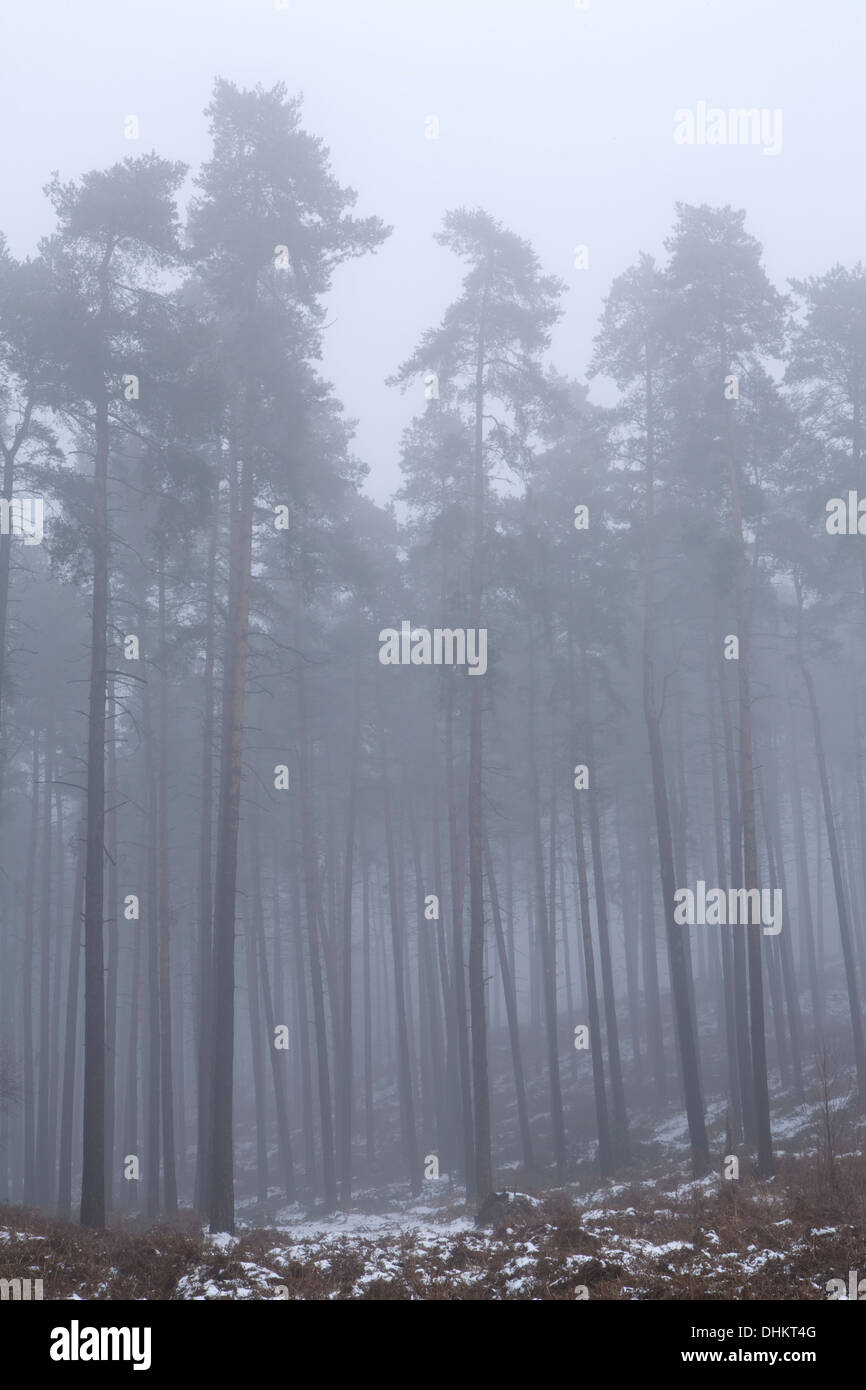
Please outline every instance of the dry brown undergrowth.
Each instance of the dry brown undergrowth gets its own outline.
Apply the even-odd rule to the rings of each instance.
[[[16,1234],[0,1238],[0,1279],[41,1278],[46,1299],[166,1299],[206,1294],[210,1297],[274,1297],[278,1285],[293,1299],[351,1298],[401,1300],[574,1299],[577,1286],[585,1285],[591,1299],[821,1299],[827,1280],[855,1268],[866,1278],[866,1162],[859,1157],[837,1159],[831,1179],[810,1160],[782,1160],[777,1178],[763,1183],[748,1179],[703,1190],[683,1181],[629,1186],[585,1219],[565,1191],[550,1192],[534,1203],[516,1203],[491,1230],[436,1231],[436,1224],[425,1220],[423,1232],[346,1235],[322,1221],[323,1236],[299,1242],[289,1230],[249,1229],[228,1251],[217,1248],[203,1236],[194,1215],[186,1212],[176,1226],[157,1225],[148,1230],[119,1226],[98,1234],[21,1208],[0,1208],[0,1226]]]

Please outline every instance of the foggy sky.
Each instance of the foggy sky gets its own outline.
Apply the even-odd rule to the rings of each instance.
[[[601,304],[612,280],[644,249],[660,257],[677,201],[745,206],[748,230],[764,243],[767,272],[780,289],[789,276],[820,274],[836,261],[853,265],[866,250],[866,204],[862,192],[864,117],[864,6],[848,0],[592,0],[586,12],[569,0],[295,0],[280,11],[271,0],[0,0],[0,38],[5,56],[0,87],[4,198],[0,224],[16,257],[31,253],[54,219],[41,189],[56,168],[64,179],[151,150],[197,167],[210,151],[204,110],[217,74],[246,87],[285,81],[290,93],[304,93],[303,125],[330,146],[334,175],[359,191],[358,215],[380,215],[395,231],[378,255],[338,269],[323,369],[358,426],[355,449],[372,468],[367,490],[381,502],[399,485],[398,453],[401,428],[423,405],[422,383],[404,397],[383,383],[456,294],[460,266],[431,239],[448,207],[480,205],[533,244],[546,271],[560,275],[571,286],[550,356],[560,371],[583,378]],[[684,147],[673,142],[674,110],[697,104],[783,109],[783,151],[768,158],[759,147]],[[589,246],[590,268],[575,271],[572,252],[578,242]],[[124,118],[139,117],[140,140],[124,139]],[[439,140],[425,140],[425,117],[439,117]],[[593,383],[591,399],[607,400],[604,383]]]

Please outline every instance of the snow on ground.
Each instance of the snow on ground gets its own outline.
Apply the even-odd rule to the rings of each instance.
[[[531,1219],[526,1230],[479,1230],[461,1208],[462,1193],[445,1177],[425,1183],[421,1196],[409,1200],[402,1185],[355,1194],[356,1211],[315,1214],[298,1203],[280,1205],[277,1192],[270,1193],[268,1230],[262,1231],[262,1212],[251,1203],[239,1209],[239,1236],[205,1237],[206,1261],[179,1280],[175,1296],[182,1299],[267,1299],[381,1297],[422,1298],[447,1296],[544,1297],[546,1289],[574,1291],[591,1266],[605,1278],[616,1277],[619,1298],[640,1298],[649,1282],[685,1277],[706,1290],[718,1276],[732,1277],[742,1292],[774,1268],[785,1277],[786,1263],[814,1251],[813,1239],[837,1235],[835,1226],[816,1227],[781,1250],[774,1247],[768,1231],[777,1227],[781,1243],[792,1225],[790,1217],[772,1221],[783,1198],[775,1182],[766,1183],[759,1202],[765,1237],[734,1250],[706,1223],[695,1236],[686,1215],[719,1191],[718,1171],[696,1180],[686,1177],[688,1133],[684,1116],[677,1114],[645,1129],[640,1144],[661,1147],[676,1166],[668,1182],[635,1176],[629,1183],[609,1181],[588,1191],[573,1182],[560,1190],[576,1209],[572,1247],[552,1240],[560,1232],[539,1198],[523,1198]],[[799,1150],[820,1117],[816,1106],[798,1105],[773,1119],[773,1136],[781,1150],[796,1140]],[[708,1107],[707,1118],[722,1143],[726,1107],[722,1101]],[[824,1286],[820,1270],[792,1274],[818,1291]],[[254,1230],[256,1242],[248,1259],[237,1248]]]
[[[210,1243],[216,1248],[224,1252],[229,1251],[237,1242],[238,1238],[227,1233],[219,1233],[209,1237]]]
[[[278,1215],[277,1228],[291,1236],[292,1242],[300,1245],[333,1239],[360,1238],[374,1240],[383,1236],[400,1236],[414,1230],[421,1239],[474,1230],[474,1223],[467,1218],[459,1218],[433,1224],[436,1216],[436,1208],[420,1204],[407,1210],[382,1214],[338,1213],[317,1219],[306,1218],[287,1222],[282,1214]]]
[[[219,1281],[208,1277],[199,1269],[181,1279],[178,1283],[176,1293],[178,1299],[197,1301],[212,1299],[225,1299],[227,1295],[236,1300],[258,1299],[269,1296],[273,1297],[278,1278],[274,1271],[250,1261],[241,1261],[241,1267],[244,1277]]]

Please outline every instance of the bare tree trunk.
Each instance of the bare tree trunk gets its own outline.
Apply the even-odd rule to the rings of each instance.
[[[210,1188],[210,1154],[213,1036],[212,992],[213,988],[213,962],[212,939],[213,909],[212,872],[214,734],[215,730],[214,701],[216,553],[219,524],[219,507],[215,500],[208,555],[203,692],[201,804],[198,878],[199,900],[199,964],[198,981],[199,1003],[197,1062],[197,1133],[194,1205],[199,1212],[205,1208]]]
[[[733,416],[729,408],[726,417],[726,444],[731,495],[733,536],[737,549],[735,576],[739,654],[737,664],[740,731],[740,773],[744,884],[747,890],[759,888],[750,679],[751,617],[747,559],[740,491],[740,471],[734,436]],[[757,1134],[757,1165],[760,1176],[772,1176],[775,1170],[770,1122],[762,972],[761,929],[754,929],[748,935],[749,999],[750,1030],[754,1091],[754,1111]],[[722,375],[728,370],[728,353],[723,329],[719,363]]]
[[[643,709],[649,744],[654,803],[670,970],[678,1046],[689,1131],[693,1171],[696,1177],[704,1175],[709,1169],[709,1152],[701,1087],[699,1054],[690,997],[690,975],[685,941],[674,919],[675,883],[671,826],[660,723],[655,694],[654,531],[654,413],[651,372],[648,365],[646,375],[646,418],[645,509],[646,529],[644,567],[643,700]]]
[[[13,541],[13,527],[9,526],[0,532],[0,737],[3,741],[0,763],[0,805],[5,778],[5,725],[3,705],[5,700],[7,676],[6,671],[8,632],[8,617],[11,557]],[[21,420],[9,446],[0,439],[0,453],[3,459],[2,498],[11,504],[13,499],[16,457],[22,445],[28,437],[31,427],[34,399],[32,392],[28,398]]]
[[[147,788],[147,829],[145,919],[147,935],[147,1064],[144,1113],[145,1157],[145,1207],[148,1218],[155,1219],[159,1213],[161,1120],[160,1055],[159,942],[159,838],[158,773],[153,727],[151,686],[149,679],[143,690],[143,724]]]
[[[133,957],[130,984],[132,997],[131,1001],[126,1072],[124,1127],[125,1156],[138,1156],[139,1140],[139,1028],[142,966],[141,927],[137,924],[133,927],[134,935]],[[126,1205],[129,1210],[136,1209],[139,1203],[140,1179],[124,1176],[128,1185]]]
[[[62,922],[66,898],[66,849],[64,841],[64,804],[61,786],[55,786],[55,822],[57,829],[57,838],[54,928],[55,947],[50,1015],[50,1041],[51,1063],[49,1075],[49,1108],[47,1132],[48,1151],[52,1155],[49,1173],[49,1204],[56,1203],[57,1187],[59,1140],[58,1130],[61,1100],[61,1051],[62,1003],[65,982]]]
[[[674,686],[673,746],[671,760],[673,767],[669,784],[672,800],[671,812],[674,865],[676,881],[682,884],[689,882],[688,859],[688,840],[686,830],[688,822],[688,809],[684,749],[682,732],[683,722],[681,682],[677,681]],[[700,1056],[700,1036],[697,1019],[695,967],[693,959],[691,933],[685,932],[682,937],[693,1032]],[[698,932],[696,937],[698,965],[697,972],[700,976],[702,932]],[[675,639],[673,622],[670,628]]]
[[[297,812],[293,818],[293,850],[291,879],[293,931],[295,951],[295,967],[296,993],[300,1039],[300,1065],[304,1151],[304,1177],[307,1188],[315,1186],[315,1163],[312,1073],[307,976],[299,885],[303,872],[299,872],[297,846]]]
[[[355,658],[354,685],[354,702],[351,763],[346,826],[342,915],[343,934],[342,943],[342,1113],[340,1166],[341,1204],[347,1208],[351,1202],[352,1184],[352,1119],[353,1047],[352,1008],[352,924],[353,878],[356,812],[361,740],[361,678],[360,655]]]
[[[79,836],[71,919],[66,1007],[64,1053],[57,1210],[59,1217],[69,1218],[71,1211],[73,1128],[74,1098],[77,1045],[77,1028],[80,980],[80,965],[82,938],[82,922],[86,849],[86,821],[83,817],[79,824]]]
[[[38,1067],[38,1096],[36,1142],[36,1189],[38,1206],[49,1206],[55,1155],[48,1138],[49,1120],[50,1052],[51,1023],[50,1012],[51,952],[51,884],[53,843],[51,814],[55,751],[55,717],[52,709],[48,710],[45,734],[42,853],[41,858],[40,961],[40,1011]]]
[[[596,761],[588,673],[584,682],[584,720],[587,754],[591,771],[588,793],[589,824],[599,944],[613,1108],[613,1140],[617,1159],[627,1160],[629,1148],[628,1122],[623,1081],[610,944],[606,888],[604,875],[597,784],[598,767]],[[582,649],[583,668],[587,670],[586,653]]]
[[[34,1205],[37,1199],[36,1182],[35,1065],[33,1023],[33,965],[35,938],[35,869],[38,850],[39,783],[39,729],[34,726],[33,735],[31,811],[24,890],[24,965],[22,989],[22,1023],[23,1117],[24,1123],[23,1146],[23,1200],[26,1205]]]
[[[816,928],[818,956],[818,975],[819,983],[822,993],[826,979],[825,956],[824,907],[824,889],[823,884],[824,856],[820,830],[821,814],[819,807],[818,795],[816,793],[814,821],[816,829],[815,841],[816,859]]]
[[[791,1048],[791,1056],[795,1093],[800,1104],[805,1103],[802,1055],[802,1026],[798,987],[796,979],[790,931],[783,928],[781,934],[774,939],[779,949]],[[765,794],[763,782],[759,780],[759,790],[766,837],[771,890],[780,887],[783,905],[789,902],[784,865],[776,755],[774,744],[769,764],[769,792]]]
[[[761,1176],[772,1176],[775,1170],[770,1122],[765,1033],[760,929],[753,929],[748,936],[750,1030],[754,1085],[755,1115],[757,1131],[758,1169]],[[740,610],[744,624],[741,630],[739,667],[740,715],[740,748],[744,853],[745,889],[758,888],[757,839],[755,807],[748,655],[748,634],[745,625],[748,621],[744,599]]]
[[[330,1211],[337,1207],[337,1194],[330,1075],[318,917],[319,908],[315,848],[314,811],[308,763],[309,757],[305,675],[301,664],[298,679],[299,735],[302,847],[315,1032],[321,1125],[325,1208]]]
[[[265,1102],[264,1068],[262,1052],[262,1027],[259,986],[258,940],[261,929],[261,888],[260,865],[256,864],[255,850],[253,856],[253,871],[248,886],[251,902],[244,929],[244,936],[248,1013],[250,1029],[250,1056],[253,1075],[253,1089],[256,1141],[256,1194],[260,1206],[268,1200],[268,1156],[264,1106]],[[268,1037],[269,1050],[273,1051],[273,1034]],[[253,836],[257,841],[257,834],[253,830]]]
[[[550,926],[545,880],[541,822],[541,808],[535,734],[535,706],[533,677],[536,669],[534,644],[530,618],[528,668],[530,675],[528,721],[528,751],[532,829],[532,843],[535,873],[535,896],[537,915],[537,932],[540,952],[547,1052],[548,1083],[550,1088],[550,1109],[553,1153],[558,1181],[564,1181],[566,1171],[566,1146],[559,1059],[558,1024],[556,1006],[556,974],[555,945]]]
[[[492,914],[503,988],[515,1085],[516,1100],[524,1168],[527,1173],[534,1170],[534,1159],[528,1113],[524,1072],[521,1052],[519,1022],[516,994],[510,962],[508,957],[489,840],[485,833],[484,845],[486,874],[490,893]]]
[[[609,1176],[615,1170],[616,1157],[610,1121],[605,1080],[600,1011],[598,997],[591,923],[587,859],[580,802],[580,792],[572,782],[572,808],[585,979],[595,1108],[598,1136],[598,1156],[602,1177]],[[572,625],[569,621],[567,632],[569,711],[572,736],[577,738],[577,710],[575,657]]]
[[[119,951],[118,906],[119,902],[117,816],[118,787],[116,747],[118,714],[114,678],[109,680],[108,705],[108,803],[107,818],[108,894],[107,932],[108,936],[108,965],[106,981],[106,1085],[105,1108],[105,1197],[107,1214],[113,1210],[114,1202],[116,1131],[117,1018]]]
[[[99,1229],[105,1225],[105,1022],[103,922],[104,912],[105,752],[106,716],[107,634],[109,595],[108,467],[109,447],[108,387],[100,382],[95,412],[95,443],[93,487],[91,657],[89,687],[87,773],[87,856],[85,876],[84,935],[85,975],[83,1152],[80,1220],[83,1226]],[[104,318],[108,309],[108,269],[114,246],[110,241],[99,269],[100,293],[99,320]]]
[[[161,1108],[163,1155],[164,1210],[170,1217],[177,1212],[177,1195],[172,1038],[169,871],[168,780],[169,751],[168,746],[168,657],[166,628],[165,551],[162,540],[160,546],[158,584],[160,675],[159,788],[158,797],[159,843],[159,983],[160,1017]]]
[[[812,909],[802,795],[797,757],[793,756],[796,745],[793,732],[791,738],[791,756],[789,762],[789,786],[797,865],[798,897],[798,918],[801,924],[802,938],[805,948],[812,1006],[812,1026],[813,1038],[822,1034],[824,1025],[823,1018],[823,993],[819,987],[817,969],[815,945],[815,931]]]
[[[214,905],[214,1035],[212,1085],[211,1187],[209,1209],[211,1232],[234,1232],[233,1095],[234,1043],[236,899],[244,727],[245,689],[249,636],[254,479],[253,472],[253,388],[249,377],[245,385],[241,434],[241,466],[238,505],[231,508],[229,605],[224,658],[219,803]],[[255,314],[256,283],[249,290],[248,322],[251,326]],[[229,475],[233,481],[237,472],[232,462]]]
[[[319,912],[319,935],[324,973],[325,992],[330,1016],[333,1066],[333,1097],[335,1166],[338,1178],[342,1141],[343,1098],[342,1094],[343,1030],[342,1003],[342,978],[339,961],[338,928],[336,918],[336,885],[339,869],[337,861],[332,767],[333,761],[329,750],[325,752],[325,832],[324,861],[321,867],[318,896]]]
[[[622,914],[624,930],[624,949],[631,1049],[638,1090],[642,1090],[643,1072],[643,1057],[641,1049],[641,1005],[638,984],[638,918],[632,888],[631,868],[625,846],[625,838],[623,830],[621,802],[617,801],[615,810],[616,841],[620,874]]]
[[[440,897],[440,918],[435,927],[439,983],[445,1027],[445,1071],[443,1081],[443,1097],[444,1111],[440,1131],[441,1152],[448,1172],[453,1172],[459,1148],[459,1119],[461,1108],[460,1096],[458,1023],[456,993],[450,977],[445,926],[443,919],[442,900],[443,869],[440,824],[440,805],[437,797],[433,812],[434,884]]]
[[[421,1166],[418,1148],[411,1072],[405,995],[404,926],[398,898],[398,868],[395,857],[391,795],[387,766],[387,752],[381,694],[379,700],[379,726],[380,760],[388,869],[388,887],[393,951],[398,1081],[402,1133],[412,1196],[421,1192]]]
[[[437,1148],[441,1156],[446,1150],[443,1143],[448,1130],[446,1079],[443,1066],[446,1050],[438,1001],[439,997],[435,955],[429,936],[437,932],[436,921],[427,922],[425,918],[425,885],[418,828],[407,789],[406,797],[416,892],[418,931],[418,980],[423,1054],[425,1058],[427,1110],[424,1121],[427,1133],[435,1133]],[[435,880],[438,887],[438,875]]]
[[[844,783],[844,799],[839,824],[842,834],[842,850],[847,872],[848,896],[852,920],[863,921],[863,913],[859,898],[859,888],[855,866],[855,853],[853,841],[855,819],[851,802],[850,784]],[[861,975],[866,974],[866,949],[864,945],[862,932],[854,932],[854,942],[858,957]]]
[[[0,819],[2,819],[7,753],[5,707],[7,678],[8,615],[13,528],[10,524],[0,534]],[[0,453],[3,459],[2,496],[7,503],[12,503],[15,480],[15,463],[19,449],[29,436],[34,402],[33,390],[28,390],[28,397],[23,413],[9,445],[0,439]],[[26,1033],[22,1061],[24,1087],[30,1086],[30,1127],[28,1132],[25,1119],[24,1151],[30,1148],[31,1160],[28,1166],[25,1156],[25,1174],[33,1174],[33,1139],[32,1012],[28,1028],[24,1026],[24,998],[22,998],[22,1030]],[[8,1007],[8,991],[11,984],[8,964],[2,975],[3,1025],[9,1028],[9,1034],[0,1039],[14,1057],[12,1035],[14,1028]],[[32,1011],[32,942],[25,947],[23,991],[25,997],[30,991],[30,1007]],[[8,1193],[10,1152],[8,1145],[0,1144],[0,1180],[4,1193]],[[6,953],[11,948],[8,900],[2,907]]]
[[[755,1144],[757,1137],[753,1075],[748,1017],[748,989],[745,928],[738,928],[732,931],[732,951],[737,1052],[744,1139],[747,1144]],[[743,886],[742,867],[742,829],[732,724],[728,702],[725,697],[725,660],[720,656],[720,702],[722,714],[728,808],[730,860],[730,883],[735,887]]]
[[[259,827],[257,822],[253,828],[252,885],[251,918],[259,964],[262,998],[265,1017],[265,1035],[270,1056],[277,1122],[277,1130],[284,1196],[289,1203],[295,1200],[296,1191],[286,1096],[286,1081],[283,1068],[286,1052],[275,1047],[275,1032],[277,1024],[268,970],[261,887],[262,877]],[[275,939],[275,955],[279,950],[279,942]],[[277,894],[275,889],[275,906],[277,902]]]
[[[362,852],[363,876],[363,958],[364,1006],[365,1147],[367,1165],[372,1165],[375,1159],[375,1123],[373,1097],[372,998],[371,987],[371,955],[372,947],[371,936],[369,864],[366,854]]]
[[[482,733],[484,700],[482,678],[472,680],[470,700],[468,824],[470,912],[469,976],[472,1058],[475,1174],[474,1186],[476,1203],[479,1208],[493,1188],[484,962],[484,934],[482,789],[483,767]],[[470,587],[470,624],[476,631],[480,630],[484,580],[483,569],[484,521],[486,483],[483,434],[486,339],[487,283],[486,278],[482,296],[475,368],[473,518]]]
[[[605,1082],[600,1013],[598,998],[591,925],[587,862],[580,804],[580,792],[572,787],[572,805],[579,892],[580,912],[584,962],[594,1096],[598,1137],[598,1156],[602,1177],[611,1176],[615,1167],[614,1147],[611,1134]]]
[[[657,1101],[661,1104],[665,1101],[667,1093],[667,1082],[664,1047],[664,1034],[661,1008],[652,867],[648,839],[642,830],[637,836],[639,845],[639,867],[641,882],[644,988],[648,1001],[648,1048],[652,1060]],[[644,802],[642,806],[644,814],[649,814]]]
[[[467,1201],[472,1197],[475,1182],[474,1131],[472,1115],[472,1089],[470,1065],[463,938],[463,903],[464,863],[460,850],[454,776],[453,719],[454,684],[452,678],[447,687],[446,702],[446,788],[449,830],[449,853],[453,923],[452,946],[452,972],[455,992],[464,1167]]]
[[[574,997],[572,977],[571,948],[568,918],[567,893],[565,879],[565,854],[560,856],[558,877],[559,885],[559,897],[561,905],[563,957],[565,976],[565,990],[566,1004],[569,1018],[574,1016]]]
[[[834,816],[818,706],[812,677],[805,660],[802,638],[802,594],[799,580],[795,578],[798,602],[797,656],[806,689],[811,717],[827,837],[828,841],[842,948],[853,1040],[859,1100],[861,1105],[866,1103],[866,1054],[853,944],[843,881],[836,826]]]
[[[737,1052],[734,967],[732,943],[729,928],[721,927],[722,970],[723,974],[722,984],[727,1060],[728,1088],[730,1106],[732,1138],[735,1143],[739,1143],[743,1132],[739,1061]],[[720,885],[728,881],[724,839],[715,700],[715,690],[712,679],[712,661],[707,665],[707,700],[710,712],[711,766],[717,879]]]

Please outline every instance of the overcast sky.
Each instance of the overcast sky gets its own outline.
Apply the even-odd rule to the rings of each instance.
[[[866,257],[863,184],[865,6],[861,0],[593,0],[585,11],[570,0],[290,0],[282,10],[265,0],[0,0],[0,41],[5,55],[0,93],[4,194],[1,221],[14,255],[27,255],[53,223],[42,189],[54,168],[66,179],[152,149],[195,166],[209,154],[205,109],[215,74],[245,86],[281,82],[304,95],[304,125],[329,145],[335,175],[358,191],[357,212],[379,214],[395,231],[378,256],[348,263],[336,276],[324,369],[357,426],[356,450],[372,468],[368,491],[382,501],[397,487],[400,431],[411,413],[423,405],[423,385],[405,399],[383,382],[441,313],[459,285],[460,267],[431,240],[446,208],[479,204],[534,245],[545,269],[567,280],[566,313],[555,337],[553,359],[562,372],[583,377],[601,304],[612,280],[644,249],[660,256],[677,200],[746,207],[748,228],[764,243],[768,272],[777,283]],[[674,111],[706,106],[782,109],[782,152],[766,156],[759,146],[686,146],[674,141]],[[135,114],[141,126],[137,143],[124,138],[124,118]],[[589,269],[574,269],[574,247],[589,247]],[[428,116],[438,117],[439,139],[424,138]]]

